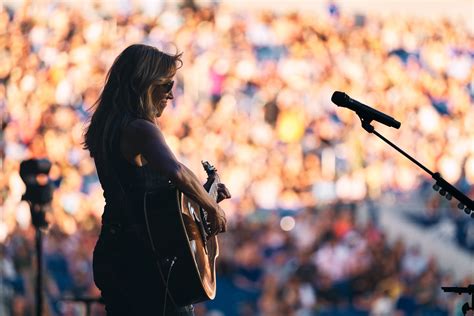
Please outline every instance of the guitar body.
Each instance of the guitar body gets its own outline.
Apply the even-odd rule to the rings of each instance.
[[[149,241],[161,263],[161,278],[166,286],[167,282],[170,296],[178,306],[183,306],[208,300],[214,299],[216,292],[216,281],[215,262],[219,252],[218,242],[215,236],[206,239],[202,209],[197,203],[175,188],[170,187],[168,191],[160,191],[159,193],[147,192],[145,196],[145,201],[144,213]],[[170,271],[170,263],[175,259]]]

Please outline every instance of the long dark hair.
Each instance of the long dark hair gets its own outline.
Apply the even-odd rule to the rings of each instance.
[[[105,154],[110,149],[112,136],[133,119],[139,118],[154,122],[155,110],[151,101],[150,88],[154,85],[162,83],[174,76],[177,70],[182,66],[181,53],[173,55],[166,54],[154,47],[141,44],[135,44],[126,48],[115,60],[107,74],[104,87],[98,99],[90,109],[95,109],[85,134],[84,149],[88,149],[92,157]]]

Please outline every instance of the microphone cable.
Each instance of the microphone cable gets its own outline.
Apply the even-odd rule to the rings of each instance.
[[[169,296],[171,301],[176,308],[178,307],[169,290],[169,280],[171,273],[172,268],[177,259],[176,257],[171,258],[171,263],[168,272],[167,278],[165,279],[160,262],[159,255],[156,249],[151,233],[151,231],[147,215],[147,197],[148,191],[144,193],[143,207],[145,222],[147,230],[148,237],[155,257],[155,261],[157,265],[161,278],[165,286],[165,294],[164,301],[163,316],[165,316],[166,310],[167,297]],[[163,259],[169,262],[170,260],[169,258]]]

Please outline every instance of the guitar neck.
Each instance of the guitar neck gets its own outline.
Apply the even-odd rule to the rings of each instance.
[[[220,180],[216,169],[206,161],[201,162],[208,176],[208,181],[213,178],[213,181],[210,187],[208,192],[211,197],[216,201],[217,201],[218,193],[218,185],[220,182]]]
[[[215,178],[208,192],[211,197],[216,201],[217,201],[218,193],[217,188],[218,190],[218,185],[220,182],[219,176],[216,173]]]

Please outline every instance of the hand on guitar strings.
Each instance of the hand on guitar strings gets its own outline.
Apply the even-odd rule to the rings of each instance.
[[[227,229],[227,220],[224,212],[220,206],[218,206],[217,210],[213,212],[208,212],[208,222],[210,230],[210,234],[208,237],[214,236],[218,234],[218,233],[222,233],[226,231]]]

